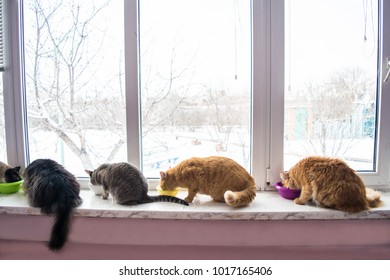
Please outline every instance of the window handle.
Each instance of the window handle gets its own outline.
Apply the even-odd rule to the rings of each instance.
[[[386,70],[387,68],[387,73],[383,81],[383,82],[387,82],[389,78],[390,74],[390,57],[387,57],[387,63]]]

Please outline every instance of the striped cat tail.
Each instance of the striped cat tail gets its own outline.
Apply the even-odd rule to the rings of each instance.
[[[172,196],[163,195],[160,195],[156,196],[149,196],[149,197],[152,201],[149,202],[170,202],[180,204],[187,206],[189,206],[189,205],[185,200]]]
[[[379,207],[384,203],[380,200],[381,194],[381,193],[370,188],[366,188],[366,195],[367,201],[369,205],[370,208],[375,208]]]
[[[256,189],[255,185],[253,185],[241,191],[236,191],[234,192],[229,190],[224,193],[225,203],[233,207],[243,207],[249,205],[254,199],[256,195]]]

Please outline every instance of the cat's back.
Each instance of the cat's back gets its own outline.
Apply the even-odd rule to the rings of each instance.
[[[204,181],[204,183],[222,182],[228,180],[238,180],[254,182],[253,177],[246,171],[247,170],[235,161],[229,158],[220,156],[210,156],[208,157],[194,157],[186,160],[180,163],[177,170],[179,176],[187,177],[188,179],[192,179],[200,181]]]
[[[213,170],[219,172],[224,172],[230,174],[235,174],[241,176],[245,176],[248,180],[248,178],[252,178],[245,168],[232,159],[230,158],[219,156],[211,156],[205,158],[205,166],[211,170]]]
[[[140,170],[134,166],[129,163],[125,162],[120,162],[118,163],[106,164],[98,168],[105,169],[104,175],[105,177],[103,181],[105,181],[107,185],[111,187],[115,187],[116,185],[129,184],[133,184],[145,186],[147,185],[146,179]]]
[[[183,167],[181,168],[190,167],[200,167],[204,169],[211,169],[226,168],[230,167],[236,169],[241,169],[245,170],[242,166],[232,159],[226,157],[220,156],[209,156],[207,157],[193,157],[183,161],[179,164]]]
[[[28,165],[24,172],[24,184],[32,190],[36,188],[41,189],[44,187],[48,189],[50,188],[58,190],[63,189],[72,189],[77,195],[80,190],[80,186],[75,176],[67,170],[60,164],[53,160],[49,159],[37,159]]]
[[[10,167],[7,164],[1,161],[0,162],[0,181],[1,183],[5,182],[5,174],[6,170]]]
[[[186,160],[183,160],[177,167],[178,171],[187,171],[191,170],[196,171],[207,171],[230,168],[238,168],[239,165],[234,161],[231,159],[225,157],[217,156],[210,156],[208,157],[193,157]]]
[[[353,169],[350,168],[343,160],[336,158],[317,156],[311,156],[301,160],[294,166],[290,169],[289,174],[294,177],[297,181],[315,181],[319,182],[324,181],[339,180],[343,179],[348,180],[357,180],[358,177]]]
[[[37,159],[28,165],[26,169],[24,174],[26,178],[34,179],[40,177],[44,178],[59,177],[57,176],[69,177],[69,179],[75,179],[73,175],[62,166],[55,161],[50,159]]]
[[[9,168],[8,164],[4,163],[5,162],[0,161],[0,170],[4,170],[8,168]]]

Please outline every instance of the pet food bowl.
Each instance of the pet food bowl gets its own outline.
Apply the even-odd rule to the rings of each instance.
[[[21,185],[23,182],[23,180],[20,180],[20,181],[9,183],[0,183],[0,193],[7,194],[15,193],[19,192]]]
[[[288,199],[292,200],[299,197],[301,192],[301,190],[291,189],[284,187],[283,188],[282,182],[278,182],[274,185],[276,189],[277,189],[280,196],[286,199]]]
[[[89,189],[96,195],[100,195],[103,194],[103,187],[100,185],[94,185],[89,182],[88,185]]]
[[[176,188],[172,190],[162,190],[160,186],[156,186],[158,187],[156,188],[160,195],[172,196],[176,196],[180,190],[180,187]]]

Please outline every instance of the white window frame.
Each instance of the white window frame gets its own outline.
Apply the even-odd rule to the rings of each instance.
[[[22,8],[21,1],[3,0],[4,8],[5,40],[5,67],[3,75],[4,105],[7,155],[8,163],[15,166],[18,165],[25,167],[28,161],[28,154],[27,150],[28,146],[27,135],[25,127],[25,114],[24,110],[25,106],[24,91],[24,70],[22,61],[24,60],[21,46],[23,45],[21,33],[22,20],[21,19]]]
[[[279,180],[279,174],[283,167],[284,77],[284,0],[252,0],[252,149],[252,173],[260,190],[274,189],[269,185]],[[25,166],[29,162],[28,153],[26,123],[23,54],[22,18],[23,0],[4,0],[5,8],[7,36],[5,53],[7,58],[4,75],[4,92],[7,156],[10,164]],[[127,119],[127,142],[128,160],[139,167],[142,161],[141,156],[139,83],[139,55],[138,0],[124,0],[126,93]],[[379,86],[381,92],[378,102],[378,127],[377,172],[360,174],[367,185],[380,186],[380,188],[390,188],[390,126],[386,124],[390,119],[390,101],[390,82],[385,83],[381,82]],[[382,13],[380,31],[382,47],[380,57],[382,62],[381,81],[386,70],[387,63],[386,58],[390,56],[390,2],[381,0],[380,4]]]
[[[140,168],[142,163],[141,156],[141,126],[140,121],[141,117],[140,106],[140,91],[139,62],[139,15],[138,0],[124,0],[124,4],[125,46],[125,76],[126,108],[127,147],[128,161]]]

